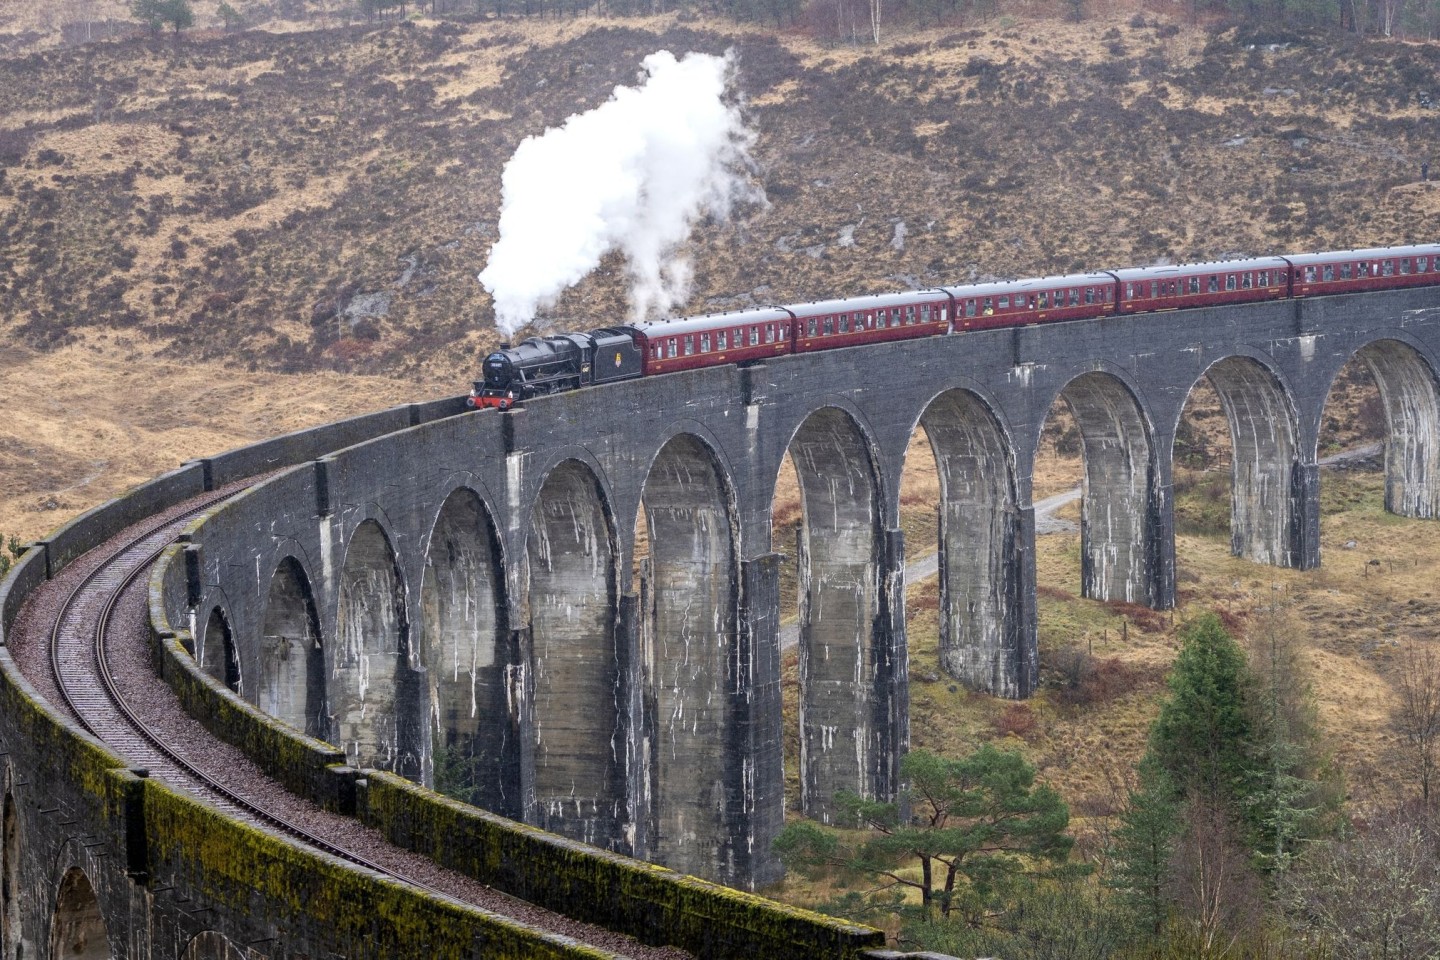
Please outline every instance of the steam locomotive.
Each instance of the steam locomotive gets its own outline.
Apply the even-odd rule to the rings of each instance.
[[[1416,245],[1139,268],[957,286],[603,327],[585,332],[529,339],[489,354],[466,404],[472,408],[507,408],[536,396],[637,377],[725,364],[740,364],[782,355],[994,328],[1251,302],[1365,292],[1406,287],[1440,285],[1440,244]]]

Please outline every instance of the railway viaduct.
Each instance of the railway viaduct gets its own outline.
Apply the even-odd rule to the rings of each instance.
[[[24,556],[0,596],[7,631],[30,591],[116,529],[182,497],[261,473],[268,477],[194,522],[151,579],[150,626],[167,676],[213,731],[248,748],[281,779],[410,842],[431,829],[430,846],[454,860],[480,828],[401,777],[467,796],[478,806],[570,838],[739,887],[762,887],[780,874],[769,844],[783,824],[779,568],[769,515],[784,455],[794,460],[805,511],[799,540],[802,800],[807,815],[829,820],[835,791],[893,794],[908,728],[904,558],[931,546],[905,543],[899,528],[899,482],[910,438],[923,425],[940,474],[941,667],[975,689],[1025,698],[1038,678],[1031,470],[1045,416],[1058,397],[1074,412],[1083,440],[1082,574],[1084,595],[1169,608],[1176,598],[1170,448],[1189,391],[1207,376],[1221,397],[1234,443],[1233,551],[1258,563],[1307,568],[1320,564],[1317,449],[1323,406],[1336,373],[1357,355],[1374,371],[1388,416],[1386,508],[1421,519],[1440,512],[1440,295],[1412,290],[1033,326],[821,353],[642,380],[535,400],[518,410],[461,415],[454,400],[361,417],[190,464],[60,531]],[[0,651],[0,738],[12,797],[57,774],[56,802],[5,803],[4,851],[22,833],[31,839],[28,887],[5,872],[4,929],[48,930],[70,867],[85,867],[113,911],[133,918],[168,909],[134,870],[133,810],[123,801],[142,779],[111,761],[103,777],[76,759],[83,737],[51,714]],[[216,897],[200,859],[175,883],[203,903]],[[256,925],[231,904],[211,915],[252,935]],[[166,856],[183,860],[187,838],[170,838]],[[590,861],[556,870],[602,876]],[[268,908],[262,884],[250,910]],[[642,511],[647,543],[635,543]]]

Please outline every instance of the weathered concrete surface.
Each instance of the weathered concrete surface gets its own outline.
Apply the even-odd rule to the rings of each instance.
[[[841,789],[864,796],[873,796],[872,719],[878,633],[873,627],[879,608],[878,523],[877,485],[870,450],[853,419],[837,408],[822,408],[804,422],[789,446],[802,493],[804,517],[798,539],[801,704],[799,714],[802,807],[807,816],[832,823],[834,793]]]
[[[1081,563],[1082,595],[1093,599],[1126,601],[1163,608],[1152,573],[1154,537],[1149,526],[1161,507],[1156,501],[1154,454],[1149,427],[1134,396],[1115,378],[1098,372],[1077,377],[1060,394],[1073,414],[1081,435],[1084,466],[1081,515],[1082,543]]]
[[[421,765],[422,779],[442,791],[491,810],[519,815],[522,799],[513,788],[518,760],[518,714],[510,708],[509,669],[515,658],[509,649],[510,634],[503,596],[503,566],[492,522],[475,492],[462,488],[445,501],[430,537],[422,587],[419,656],[428,684],[426,695],[429,715]],[[496,770],[507,770],[508,776],[495,777]]]
[[[644,485],[643,502],[651,544],[645,589],[642,661],[646,683],[644,717],[651,719],[646,733],[650,788],[650,847],[655,858],[682,872],[703,875],[716,869],[716,851],[725,848],[727,831],[725,761],[736,683],[732,665],[736,648],[738,571],[736,565],[733,508],[713,456],[695,437],[682,435],[671,440],[660,452]]]
[[[254,700],[260,708],[311,736],[322,737],[327,734],[325,696],[326,669],[316,614],[305,574],[294,558],[285,558],[276,568],[271,581],[259,644],[259,677]],[[243,684],[236,692],[249,694]]]
[[[1377,384],[1387,419],[1387,442],[1385,446],[1386,487],[1385,506],[1388,511],[1403,516],[1429,519],[1440,516],[1440,414],[1435,373],[1418,351],[1403,342],[1383,339],[1369,345],[1357,354],[1368,366]]]
[[[602,846],[614,845],[620,829],[629,822],[621,764],[624,731],[620,720],[624,700],[616,631],[617,569],[614,532],[595,476],[582,464],[571,459],[553,469],[539,493],[526,549],[530,584],[529,607],[533,654],[529,665],[532,686],[534,757],[533,798],[528,805],[535,822],[548,829]]]
[[[364,524],[378,525],[394,549],[395,582],[423,585],[438,516],[456,489],[471,489],[495,524],[490,577],[498,587],[496,665],[505,660],[506,714],[493,722],[516,730],[516,754],[491,770],[530,821],[742,885],[764,883],[778,874],[768,843],[782,825],[777,584],[769,511],[781,462],[788,451],[799,468],[806,512],[802,537],[806,809],[825,817],[835,789],[888,796],[907,729],[899,479],[914,427],[925,422],[944,483],[945,666],[973,685],[1012,697],[1028,695],[1037,678],[1031,473],[1042,424],[1055,399],[1065,398],[1080,419],[1086,459],[1083,541],[1087,594],[1171,606],[1175,572],[1170,460],[1176,426],[1193,385],[1206,376],[1219,388],[1236,445],[1235,549],[1259,561],[1305,567],[1319,563],[1316,450],[1323,405],[1336,374],[1358,351],[1383,374],[1391,425],[1391,502],[1422,515],[1434,498],[1434,373],[1440,341],[1440,298],[1433,289],[1037,326],[790,357],[745,370],[724,368],[633,382],[545,398],[508,413],[488,412],[423,425],[343,451],[254,492],[198,530],[200,596],[173,601],[202,618],[220,606],[233,631],[243,678],[260,675],[262,625],[274,570],[290,556],[312,586],[321,646],[336,643],[342,568]],[[622,594],[620,572],[632,569],[634,519],[642,508],[668,544],[653,556],[644,598]],[[425,588],[398,595],[406,623],[424,624]],[[696,747],[660,754],[664,730]],[[437,682],[426,679],[417,699],[439,698]],[[697,751],[699,743],[724,743],[722,752]]]

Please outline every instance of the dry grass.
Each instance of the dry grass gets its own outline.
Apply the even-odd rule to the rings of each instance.
[[[6,399],[7,414],[0,427],[0,534],[34,540],[79,512],[188,460],[358,412],[457,392],[449,379],[425,384],[407,380],[322,374],[292,375],[244,373],[215,364],[175,362],[153,357],[136,338],[100,336],[95,340],[44,354],[11,345],[0,353],[0,387]]]

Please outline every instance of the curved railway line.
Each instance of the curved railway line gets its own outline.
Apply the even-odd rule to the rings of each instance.
[[[672,947],[651,947],[624,935],[580,923],[445,871],[427,862],[419,869],[397,868],[393,862],[418,859],[416,855],[391,847],[387,856],[376,859],[356,851],[354,845],[373,850],[375,843],[357,823],[352,831],[363,836],[359,845],[337,843],[295,820],[330,819],[337,817],[313,810],[300,817],[286,815],[226,785],[166,742],[168,738],[129,703],[111,663],[112,641],[126,613],[121,604],[190,520],[234,494],[232,490],[207,494],[186,504],[183,511],[159,522],[136,526],[93,552],[101,554],[93,568],[64,593],[48,635],[48,665],[64,706],[84,729],[116,752],[141,775],[153,777],[176,789],[183,790],[232,817],[278,833],[321,852],[380,875],[590,945],[619,956],[648,960],[678,960],[692,955]],[[292,810],[305,802],[287,793],[281,806]],[[422,874],[440,878],[442,882],[427,880]]]

